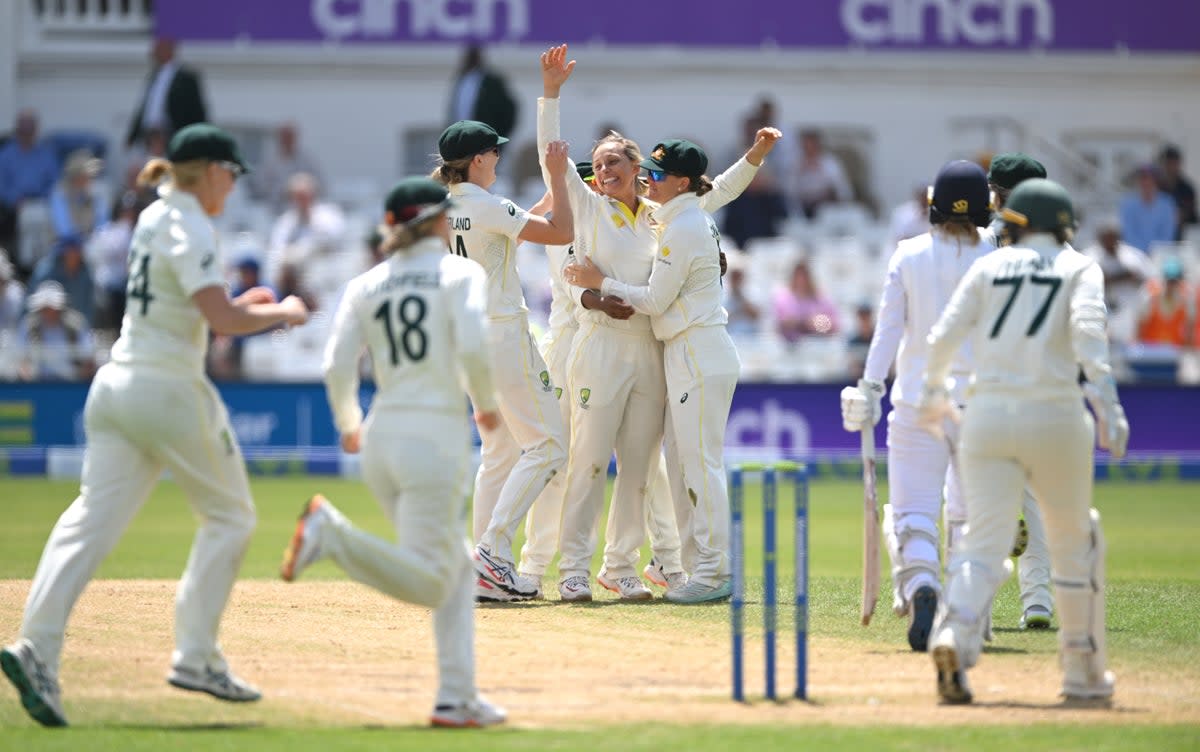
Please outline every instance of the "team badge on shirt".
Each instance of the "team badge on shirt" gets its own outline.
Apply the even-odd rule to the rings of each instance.
[[[591,391],[590,388],[585,387],[580,389],[580,407],[583,409],[589,409],[588,402],[590,398]]]
[[[543,386],[543,390],[546,392],[550,392],[553,388],[551,384],[549,372],[544,370],[539,373],[539,379]]]

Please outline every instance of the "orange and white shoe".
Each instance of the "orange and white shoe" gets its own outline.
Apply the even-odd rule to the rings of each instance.
[[[494,726],[504,723],[507,719],[507,713],[504,709],[481,698],[461,704],[441,704],[437,705],[431,718],[431,726],[445,728],[480,728]]]
[[[328,522],[331,505],[322,495],[318,494],[310,498],[304,505],[292,537],[284,551],[280,572],[281,578],[288,583],[294,581],[304,569],[321,558],[319,541],[321,527]]]
[[[622,601],[645,601],[653,599],[653,594],[637,576],[616,577],[610,576],[606,570],[602,570],[597,577],[597,582],[603,587],[618,594]]]

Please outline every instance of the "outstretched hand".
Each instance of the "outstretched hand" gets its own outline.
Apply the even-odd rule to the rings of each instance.
[[[552,141],[547,146],[545,157],[545,162],[547,170],[553,175],[564,174],[570,164],[569,159],[568,145],[566,141]]]
[[[765,127],[757,130],[755,141],[746,154],[747,161],[756,166],[760,166],[763,161],[783,135],[779,129],[772,127]]]
[[[564,278],[569,284],[580,287],[599,290],[603,283],[605,276],[589,257],[584,257],[581,263],[577,262],[566,267],[563,272]]]
[[[540,55],[544,97],[549,98],[557,98],[563,84],[569,79],[576,65],[576,61],[572,60],[568,62],[566,58],[567,50],[567,44],[561,44],[550,49]]]

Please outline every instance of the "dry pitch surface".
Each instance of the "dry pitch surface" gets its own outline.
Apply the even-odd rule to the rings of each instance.
[[[730,653],[726,623],[701,623],[663,602],[635,607],[608,602],[572,607],[555,602],[477,610],[478,683],[485,694],[506,707],[519,727],[579,727],[632,722],[863,725],[867,724],[1200,723],[1200,666],[1118,666],[1118,694],[1112,711],[1063,707],[1056,695],[1058,672],[1047,656],[1004,652],[1003,637],[972,674],[976,706],[940,708],[935,702],[931,663],[905,646],[816,637],[810,640],[810,702],[734,704],[729,699]],[[222,643],[236,671],[263,688],[264,702],[236,707],[170,689],[164,680],[172,644],[174,581],[94,581],[71,617],[61,674],[67,713],[74,724],[170,726],[221,724],[389,726],[426,723],[436,683],[430,614],[345,582],[279,583],[247,580],[238,584],[224,622]],[[0,634],[16,635],[29,581],[0,581]],[[747,692],[761,695],[761,632],[749,625]],[[789,632],[780,632],[780,694],[790,694],[794,664]],[[14,692],[7,685],[0,695],[0,727],[25,722]]]

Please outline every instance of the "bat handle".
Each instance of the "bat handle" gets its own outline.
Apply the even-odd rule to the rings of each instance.
[[[861,456],[864,461],[875,459],[875,438],[873,426],[863,427],[861,434]]]

